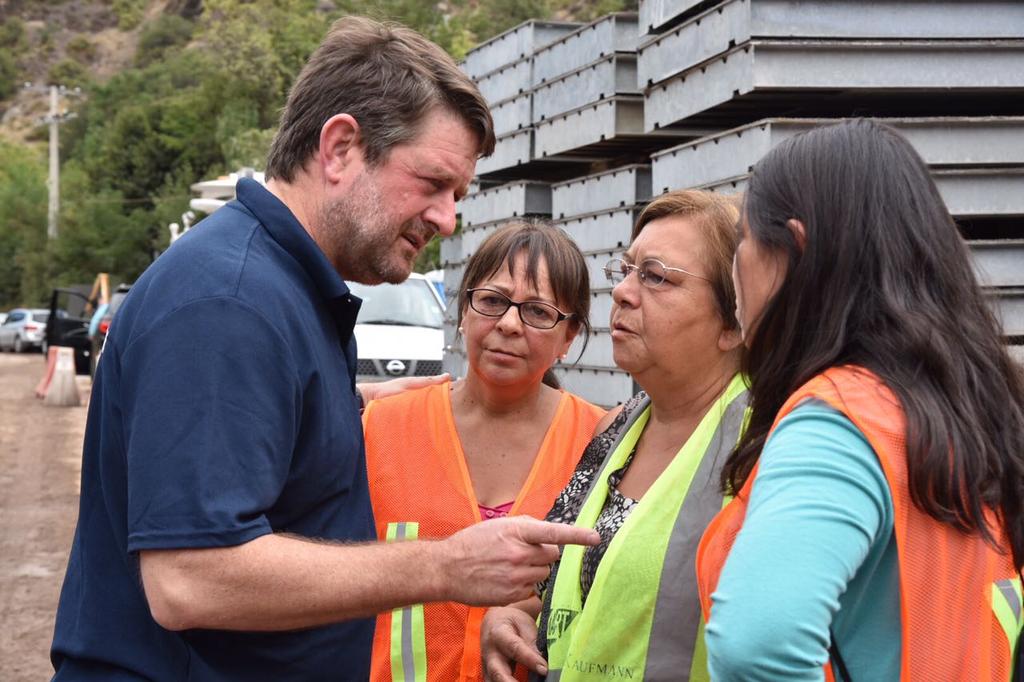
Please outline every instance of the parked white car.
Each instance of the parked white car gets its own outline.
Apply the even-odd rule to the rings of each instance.
[[[380,381],[403,376],[427,376],[441,374],[442,368],[444,304],[434,286],[422,275],[414,274],[400,285],[386,284],[371,286],[349,282],[351,292],[363,300],[355,328],[358,351],[357,381]]]
[[[11,350],[18,353],[28,350],[41,348],[45,338],[46,325],[49,315],[49,311],[45,309],[33,309],[17,308],[9,311],[6,319],[0,326],[0,351]]]

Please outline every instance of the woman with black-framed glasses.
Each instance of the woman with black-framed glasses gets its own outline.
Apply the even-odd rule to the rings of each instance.
[[[467,261],[457,299],[460,327],[468,362],[467,377],[369,403],[363,415],[370,489],[380,539],[447,536],[478,521],[519,513],[542,518],[568,479],[605,411],[559,388],[550,371],[579,333],[589,334],[589,276],[584,258],[575,243],[556,227],[541,223],[512,223],[489,237]],[[392,679],[391,668],[424,665],[428,681],[481,680],[479,629],[485,610],[452,603],[425,604],[378,617],[371,676],[374,682]]]

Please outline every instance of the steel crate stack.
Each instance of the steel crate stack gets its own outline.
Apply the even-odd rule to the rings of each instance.
[[[624,401],[636,392],[630,376],[615,366],[610,339],[611,287],[602,271],[609,259],[619,256],[628,247],[633,226],[639,212],[651,198],[651,173],[649,165],[629,165],[552,185],[552,213],[557,225],[576,241],[587,261],[591,285],[590,319],[592,330],[585,347],[582,335],[574,342],[566,362],[560,365],[557,372],[565,388],[596,404],[610,406]]]
[[[923,118],[879,119],[903,133],[928,165],[941,194],[972,250],[976,272],[1003,324],[1005,335],[1013,346],[1024,343],[1024,117],[939,117]],[[742,192],[753,164],[772,148],[787,138],[836,119],[767,119],[660,152],[651,158],[654,193],[682,187],[699,187],[726,193]]]
[[[481,176],[499,179],[515,179],[546,173],[544,166],[552,166],[556,174],[566,164],[559,159],[536,161],[533,122],[534,53],[539,49],[580,27],[578,23],[535,21],[531,20],[505,32],[471,50],[462,64],[463,70],[472,77],[491,107],[497,141],[494,153],[477,164],[477,171]]]
[[[725,0],[656,35],[649,36],[638,48],[638,77],[645,90],[645,130],[653,131],[676,126],[695,130],[733,127],[774,115],[809,116],[873,115],[877,116],[940,115],[988,115],[1021,113],[1019,100],[1024,91],[1024,3],[1008,0],[874,0],[868,3],[861,0]]]
[[[680,139],[679,131],[660,131],[645,134],[643,123],[644,100],[637,79],[637,45],[639,38],[637,15],[633,13],[615,13],[603,17],[538,50],[534,57],[533,120],[535,131],[535,153],[538,158],[558,158],[598,160],[628,155],[639,160],[652,150],[665,147]]]

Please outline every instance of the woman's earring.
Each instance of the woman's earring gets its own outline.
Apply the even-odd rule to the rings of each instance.
[[[462,326],[458,326],[457,330],[460,335],[464,334],[464,330]]]

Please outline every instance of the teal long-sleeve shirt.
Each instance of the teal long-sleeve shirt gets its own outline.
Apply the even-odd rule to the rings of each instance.
[[[714,682],[769,680],[823,680],[831,629],[853,682],[898,680],[901,644],[898,573],[892,497],[878,458],[860,430],[843,415],[818,401],[801,404],[782,420],[763,449],[745,521],[727,560],[712,598],[712,614],[706,630],[709,669]]]

